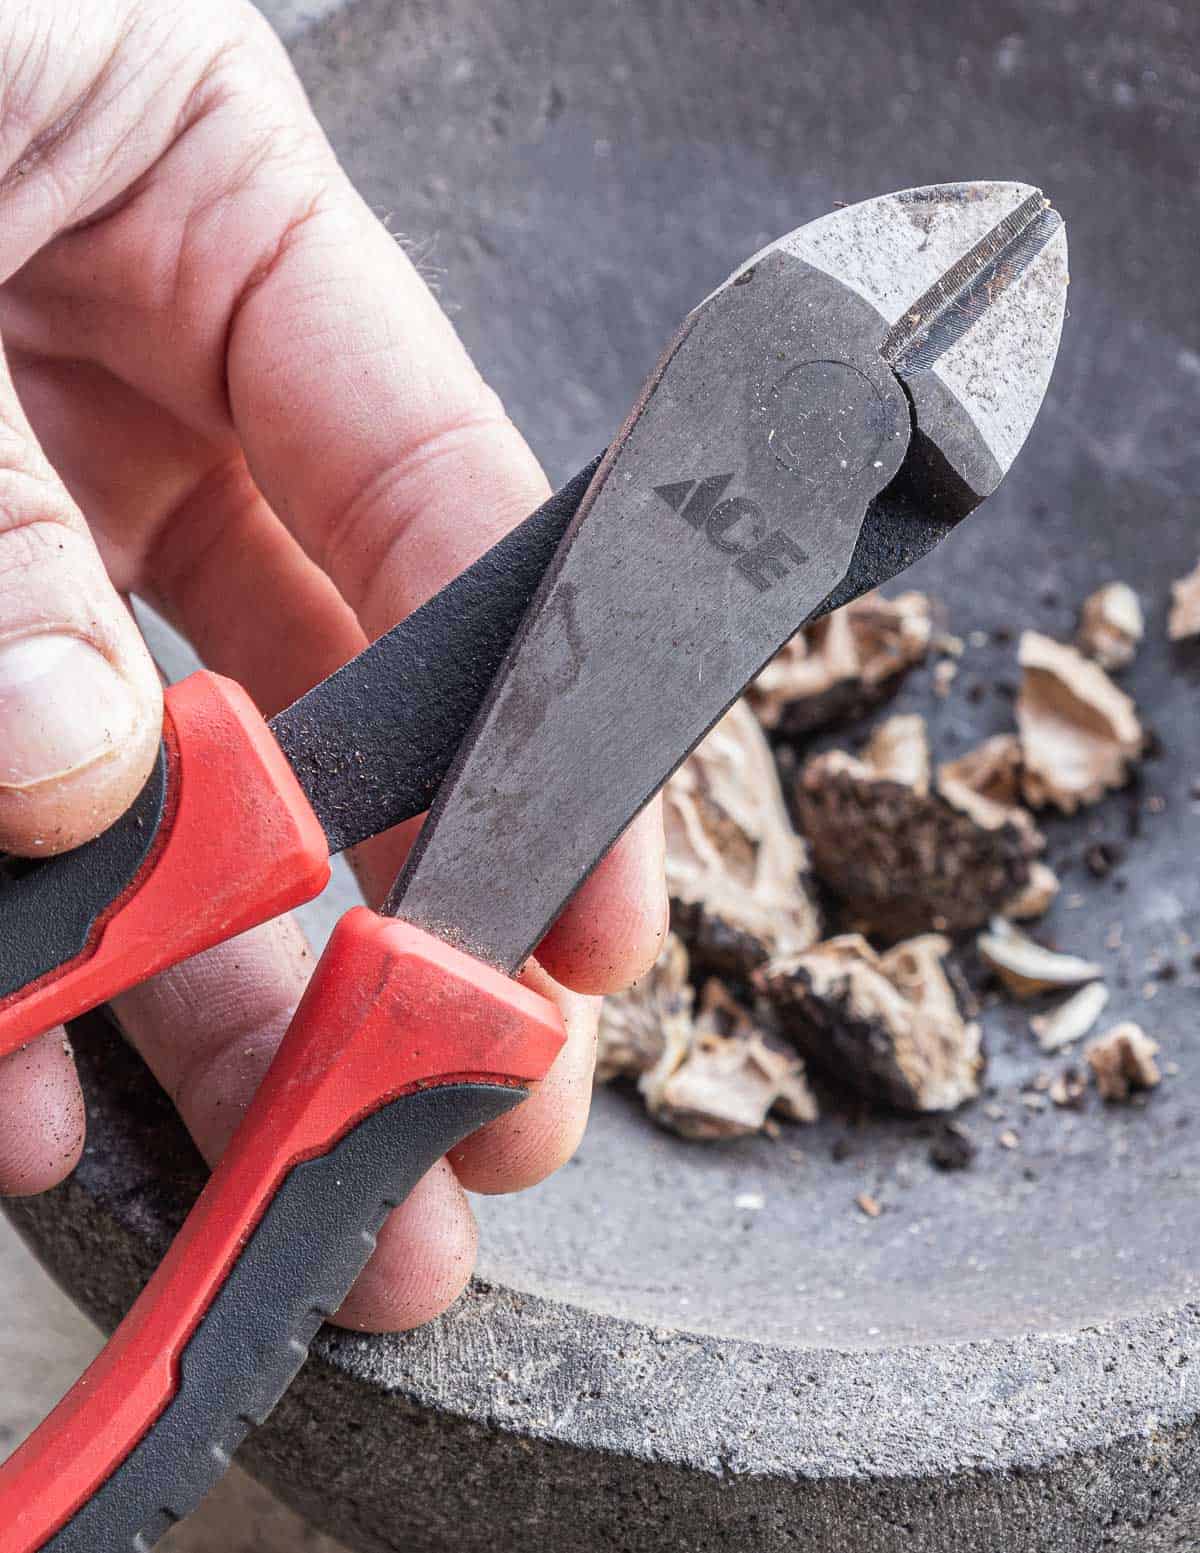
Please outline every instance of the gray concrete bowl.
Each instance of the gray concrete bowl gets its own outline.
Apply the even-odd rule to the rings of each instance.
[[[677,319],[747,252],[841,200],[944,178],[1007,176],[1043,184],[1067,219],[1072,252],[1071,314],[1050,400],[1002,492],[911,579],[946,601],[951,629],[991,633],[963,657],[957,684],[983,690],[937,699],[924,672],[912,676],[897,705],[925,711],[945,756],[1010,723],[1014,649],[995,634],[1028,625],[1069,636],[1082,595],[1112,576],[1132,582],[1149,608],[1148,642],[1125,682],[1162,735],[1141,786],[1048,831],[1067,888],[1047,927],[1071,948],[1112,964],[1112,1017],[1141,1017],[1174,1070],[1145,1107],[1029,1112],[1019,1096],[1038,1065],[1022,1012],[987,1010],[990,1096],[965,1117],[982,1148],[970,1171],[935,1171],[922,1123],[832,1111],[819,1127],[708,1149],[656,1132],[627,1094],[602,1093],[579,1159],[537,1192],[482,1204],[482,1274],[453,1312],[420,1333],[378,1340],[331,1332],[244,1461],[308,1517],[358,1550],[895,1550],[1190,1549],[1200,1543],[1200,1233],[1196,934],[1200,659],[1165,643],[1167,583],[1196,562],[1197,392],[1196,15],[1168,4],[987,3],[898,5],[709,3],[577,7],[470,0],[404,7],[364,0],[294,34],[292,52],[330,134],[368,198],[419,244],[463,335],[557,480],[604,442]],[[200,1167],[165,1105],[111,1030],[80,1033],[92,1121],[88,1157],[64,1189],[8,1210],[50,1270],[103,1325],[117,1320],[200,1184]],[[1084,844],[1098,836],[1128,844],[1126,863],[1103,881],[1082,867]],[[869,1220],[853,1204],[865,1189],[885,1210]],[[1119,957],[1104,945],[1115,922],[1125,934]]]

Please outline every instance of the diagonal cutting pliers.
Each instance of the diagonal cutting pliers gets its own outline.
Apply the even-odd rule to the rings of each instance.
[[[840,209],[762,250],[686,318],[607,452],[444,591],[268,725],[234,683],[203,672],[169,690],[160,762],[130,813],[94,843],[34,868],[0,888],[0,1053],[168,966],[311,897],[326,883],[329,855],[433,806],[381,914],[358,907],[340,921],[253,1106],[162,1264],[88,1373],[0,1471],[0,1553],[125,1553],[147,1549],[201,1499],[248,1429],[269,1413],[367,1259],[379,1224],[437,1158],[474,1130],[517,1105],[551,1065],[563,1038],[557,1011],[513,978],[561,908],[619,834],[773,653],[802,625],[895,575],[930,549],[996,488],[1030,430],[1052,372],[1066,301],[1066,247],[1061,220],[1037,190],[1007,182],[920,187]]]

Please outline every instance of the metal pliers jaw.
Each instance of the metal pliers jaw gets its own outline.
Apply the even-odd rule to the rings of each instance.
[[[756,254],[726,282],[731,285],[773,253],[787,253],[839,280],[877,310],[883,329],[878,350],[902,385],[910,406],[912,427],[908,450],[896,478],[871,502],[849,570],[815,615],[825,614],[898,574],[926,553],[997,488],[1025,441],[1047,391],[1065,315],[1069,260],[1064,223],[1040,191],[1021,182],[953,183],[920,187],[845,206],[798,229]]]

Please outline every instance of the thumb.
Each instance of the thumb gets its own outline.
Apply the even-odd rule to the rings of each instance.
[[[157,674],[132,618],[113,588],[82,516],[39,447],[18,400],[4,357],[0,350],[0,849],[36,857],[66,850],[98,835],[124,812],[148,777],[161,735],[161,692]]]

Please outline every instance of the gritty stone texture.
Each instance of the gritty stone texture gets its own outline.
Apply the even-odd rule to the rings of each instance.
[[[7,1457],[94,1356],[100,1341],[94,1327],[81,1316],[33,1260],[8,1225],[0,1223],[0,1299],[5,1315],[0,1327],[0,1455]]]
[[[942,3],[849,7],[840,0],[563,6],[544,0],[363,0],[299,35],[292,51],[325,125],[366,197],[412,244],[473,352],[558,482],[584,463],[612,432],[678,318],[749,252],[841,201],[965,175],[1011,177],[1043,186],[1069,222],[1072,314],[1044,413],[998,497],[904,581],[948,601],[951,630],[992,632],[988,646],[968,646],[949,698],[932,696],[927,669],[909,676],[896,709],[927,712],[942,759],[1010,726],[1014,647],[993,633],[1027,625],[1068,640],[1082,599],[1106,576],[1125,578],[1150,605],[1146,644],[1121,684],[1152,713],[1165,747],[1137,787],[1088,811],[1097,838],[1131,840],[1126,861],[1103,880],[1086,872],[1078,823],[1049,819],[1049,861],[1065,879],[1046,931],[1115,967],[1112,1018],[1140,1016],[1179,1070],[1140,1108],[1024,1111],[1018,1096],[1037,1065],[1025,1012],[984,1011],[996,1119],[968,1112],[981,1151],[967,1171],[936,1172],[919,1123],[881,1117],[851,1129],[834,1113],[793,1139],[803,1158],[762,1138],[706,1150],[659,1133],[621,1093],[602,1093],[578,1163],[524,1198],[481,1202],[483,1280],[449,1316],[409,1338],[331,1336],[243,1459],[293,1505],[355,1550],[660,1553],[960,1553],[1182,1553],[1200,1541],[1200,1371],[1196,977],[1177,935],[1195,922],[1198,893],[1190,786],[1200,768],[1195,656],[1164,643],[1168,583],[1195,564],[1195,297],[1197,100],[1191,79],[1200,15],[1165,0],[1118,0],[1100,13],[1062,0],[963,0],[948,27]],[[144,1276],[198,1177],[181,1139],[113,1050],[89,1036],[92,1150],[73,1183],[47,1200],[9,1210],[85,1308],[111,1322]],[[1181,972],[1143,1008],[1144,965],[1164,954]],[[861,1191],[883,1204],[873,1221],[853,1207]],[[1125,947],[1104,947],[1119,920]]]
[[[293,40],[310,27],[337,12],[345,0],[256,0],[257,5],[286,42]]]

